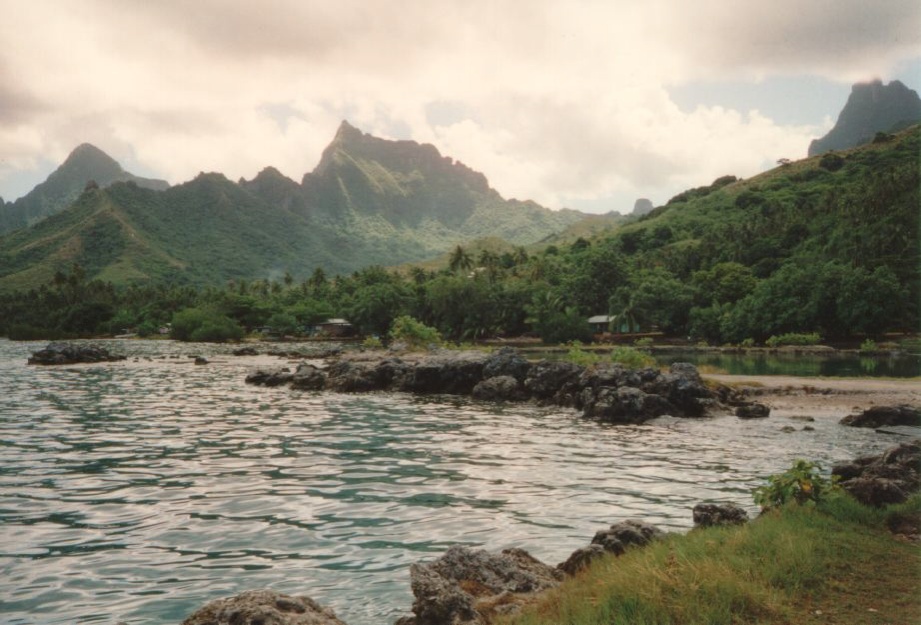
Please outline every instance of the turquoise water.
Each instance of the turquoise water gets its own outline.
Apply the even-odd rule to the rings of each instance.
[[[409,563],[435,557],[456,542],[493,549],[517,546],[552,564],[589,542],[597,529],[626,518],[641,518],[670,530],[689,528],[692,506],[699,501],[733,501],[751,508],[750,490],[765,475],[785,469],[795,457],[807,457],[828,463],[885,448],[894,441],[875,432],[838,426],[835,419],[818,418],[812,432],[781,433],[782,425],[803,425],[780,417],[752,422],[729,417],[699,420],[660,419],[648,425],[612,427],[584,421],[571,411],[527,405],[503,406],[447,397],[422,399],[400,394],[348,395],[259,388],[243,384],[247,370],[277,358],[235,358],[227,347],[139,341],[99,342],[132,358],[125,362],[52,368],[26,367],[26,356],[45,344],[0,342],[0,623],[33,623],[176,624],[207,600],[262,586],[309,596],[331,606],[350,625],[383,625],[406,613],[411,605]],[[212,363],[196,367],[188,356],[206,354]]]
[[[889,355],[861,355],[854,353],[812,354],[792,354],[757,352],[729,352],[723,353],[702,351],[668,352],[654,353],[657,362],[667,365],[676,360],[713,367],[734,375],[786,375],[812,377],[822,376],[835,377],[887,377],[904,378],[921,376],[921,358],[918,354],[896,353]]]

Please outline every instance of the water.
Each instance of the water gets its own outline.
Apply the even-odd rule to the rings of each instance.
[[[835,377],[884,377],[907,378],[921,376],[921,355],[899,352],[881,356],[837,352],[830,354],[794,354],[755,352],[664,351],[654,353],[657,363],[667,365],[678,360],[712,368],[734,375],[786,375],[812,377],[820,376]]]
[[[624,518],[641,518],[667,529],[684,530],[691,526],[691,506],[700,501],[732,501],[752,508],[750,491],[765,475],[783,470],[798,456],[829,463],[884,449],[894,440],[871,431],[837,426],[835,419],[817,418],[812,432],[781,433],[782,425],[803,425],[780,417],[745,422],[732,417],[697,420],[662,419],[642,426],[606,426],[583,420],[571,411],[526,405],[502,406],[449,397],[422,399],[400,394],[348,395],[259,388],[243,384],[246,371],[267,358],[234,358],[227,347],[139,341],[107,343],[112,351],[139,356],[126,362],[46,368],[25,366],[27,355],[45,344],[0,342],[0,622],[11,625],[29,623],[176,624],[208,600],[261,586],[309,596],[331,606],[350,625],[383,625],[406,613],[411,605],[409,563],[434,558],[456,542],[493,549],[518,546],[552,565],[589,542],[595,531]],[[189,354],[206,354],[212,364],[195,367]]]

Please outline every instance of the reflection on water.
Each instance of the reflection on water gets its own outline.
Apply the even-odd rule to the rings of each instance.
[[[516,545],[553,564],[587,542],[599,527],[634,516],[674,530],[690,527],[690,508],[699,501],[733,501],[751,507],[750,489],[765,475],[785,468],[798,456],[828,463],[885,448],[892,440],[871,431],[838,427],[834,420],[817,420],[814,431],[780,432],[790,422],[774,419],[741,422],[733,417],[699,420],[662,419],[644,426],[608,427],[583,420],[570,411],[479,403],[457,398],[422,399],[400,394],[346,395],[257,388],[242,383],[251,361],[229,356],[227,346],[184,346],[170,342],[112,342],[111,349],[135,356],[124,362],[56,368],[25,367],[26,356],[42,344],[0,342],[0,528],[0,623],[177,623],[207,600],[262,586],[315,597],[353,625],[390,623],[411,605],[407,565],[461,543],[497,549]],[[210,365],[195,367],[188,355],[208,355]]]
[[[653,354],[660,365],[667,365],[675,361],[690,362],[698,366],[707,366],[735,375],[782,375],[816,377],[820,376],[835,377],[895,377],[904,378],[921,376],[921,356],[902,352],[881,356],[860,355],[855,353],[813,354],[793,354],[758,352],[665,351]]]

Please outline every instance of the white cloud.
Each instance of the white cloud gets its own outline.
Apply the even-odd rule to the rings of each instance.
[[[780,157],[802,157],[810,139],[824,131],[826,122],[794,127],[778,124],[754,111],[739,111],[713,106],[683,113],[669,98],[667,86],[715,78],[753,81],[769,75],[806,73],[846,82],[886,74],[898,61],[921,56],[917,35],[921,9],[908,2],[867,3],[862,0],[817,0],[812,3],[650,0],[625,2],[511,1],[330,2],[283,0],[254,4],[244,0],[157,1],[74,0],[65,4],[38,0],[8,0],[8,17],[0,26],[0,194],[44,159],[60,162],[75,145],[89,140],[122,161],[134,161],[177,184],[202,171],[221,171],[231,178],[250,177],[269,164],[296,180],[314,167],[343,117],[372,135],[432,142],[443,152],[484,173],[505,196],[534,199],[554,207],[580,201],[647,196],[658,202],[687,187],[705,184],[721,174],[751,175]],[[431,114],[447,103],[450,114]]]

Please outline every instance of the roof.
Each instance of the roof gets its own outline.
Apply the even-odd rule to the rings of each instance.
[[[587,323],[594,324],[603,323],[607,323],[612,322],[614,318],[610,316],[606,315],[597,315],[589,318]]]
[[[347,320],[339,318],[331,318],[317,325],[352,325]]]

